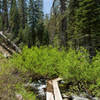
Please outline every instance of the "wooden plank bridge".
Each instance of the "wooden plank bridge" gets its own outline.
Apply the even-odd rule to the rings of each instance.
[[[69,100],[66,98],[67,99],[63,99],[59,88],[58,82],[63,79],[59,78],[55,78],[57,79],[47,81],[47,85],[46,96],[46,100]]]

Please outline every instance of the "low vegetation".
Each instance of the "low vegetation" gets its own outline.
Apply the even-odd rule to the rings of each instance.
[[[64,50],[58,50],[57,48],[53,48],[50,46],[48,47],[39,47],[41,48],[35,47],[29,48],[25,47],[22,52],[22,54],[15,54],[11,60],[12,64],[17,68],[22,71],[25,72],[29,72],[34,74],[38,76],[41,76],[47,79],[51,79],[57,77],[62,77],[65,81],[66,85],[70,83],[71,83],[69,87],[70,90],[74,90],[74,92],[78,92],[78,91],[82,92],[86,91],[90,93],[92,94],[90,95],[95,95],[100,96],[99,92],[97,91],[100,91],[99,87],[100,83],[100,77],[99,79],[100,73],[100,64],[99,66],[100,61],[99,60],[100,54],[98,51],[97,54],[92,60],[90,60],[88,52],[85,49],[81,48],[81,49],[76,51],[71,49],[70,49],[67,51],[63,49]]]
[[[85,49],[81,48],[79,49],[81,50],[75,50],[69,49],[67,52],[65,49],[59,50],[58,48],[54,48],[51,46],[45,47],[41,46],[40,48],[36,47],[28,48],[29,47],[24,47],[21,54],[14,54],[13,57],[12,57],[8,59],[4,58],[0,53],[0,80],[3,80],[1,81],[0,82],[0,96],[1,100],[16,100],[16,93],[21,94],[24,99],[25,100],[30,100],[34,98],[34,100],[36,99],[36,98],[33,92],[28,89],[25,89],[24,84],[25,84],[31,81],[32,83],[32,79],[38,79],[42,78],[47,79],[52,79],[58,77],[62,77],[65,83],[64,84],[60,86],[63,93],[64,92],[66,91],[65,87],[66,88],[68,93],[72,93],[87,92],[91,95],[100,97],[100,77],[99,79],[100,73],[100,61],[99,56],[100,58],[100,52],[97,52],[96,56],[91,60],[90,60],[88,52]]]
[[[17,69],[16,67],[12,65],[10,61],[9,60],[11,59],[6,59],[1,53],[0,56],[0,100],[18,100],[17,97],[17,95],[22,96],[24,100],[36,100],[33,91],[29,91],[28,89],[26,90],[24,86],[24,84],[26,84],[30,79],[27,72],[27,74],[26,74]]]

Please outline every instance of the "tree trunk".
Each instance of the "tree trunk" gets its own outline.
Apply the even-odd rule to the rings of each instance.
[[[61,31],[60,35],[61,41],[61,45],[60,43],[61,47],[63,46],[66,47],[67,39],[67,31],[66,33],[67,27],[67,18],[65,17],[63,17],[61,21]],[[60,2],[61,8],[60,6],[61,11],[61,15],[64,15],[64,13],[66,10],[66,0],[60,0]]]
[[[3,14],[3,31],[7,30],[8,28],[8,11],[7,0],[3,0],[3,8],[2,6]]]

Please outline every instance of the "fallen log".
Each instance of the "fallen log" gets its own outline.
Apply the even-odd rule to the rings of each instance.
[[[8,47],[3,43],[0,43],[0,44],[5,50],[9,52],[9,54],[13,55],[11,54],[15,53],[13,50]]]
[[[21,49],[14,43],[4,35],[2,31],[0,33],[0,37],[4,40],[6,44],[10,46],[12,49],[19,53],[21,53]]]
[[[4,55],[4,57],[10,57],[11,55],[8,50],[7,50],[2,46],[0,44],[0,53]]]

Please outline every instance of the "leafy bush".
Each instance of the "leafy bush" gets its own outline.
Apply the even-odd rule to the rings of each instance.
[[[87,73],[89,69],[89,56],[87,52],[85,51],[87,50],[81,49],[80,50],[76,52],[75,50],[70,49],[70,50],[66,52],[66,56],[62,63],[62,64],[65,66],[60,68],[63,68],[59,70],[62,71],[62,75],[66,80],[67,78],[67,81],[73,80],[78,81],[86,79],[84,80],[88,79],[87,80],[89,79],[87,75]]]
[[[19,84],[18,85],[17,83],[16,88],[18,91],[17,90],[18,94],[20,94],[23,98],[25,100],[37,100],[36,97],[32,91],[29,91],[25,89],[25,87]]]
[[[59,71],[60,63],[62,63],[62,59],[63,60],[65,55],[65,51],[63,51],[63,53],[58,51],[56,48],[48,47],[49,48],[41,47],[40,48],[34,47],[30,49],[26,47],[23,50],[21,55],[19,54],[15,55],[13,59],[14,64],[18,66],[18,68],[19,68],[25,71],[29,70],[29,71],[41,74],[41,75],[51,77],[55,75],[57,76],[59,75]]]
[[[66,78],[67,80],[71,79],[70,80],[74,79],[74,80],[78,79],[77,80],[85,79],[88,71],[89,69],[89,63],[88,52],[87,54],[86,50],[82,49],[81,50],[77,52],[74,50],[70,49],[70,50],[66,52],[65,50],[60,51],[56,48],[48,47],[39,47],[41,48],[35,47],[29,48],[25,47],[22,52],[22,54],[18,54],[14,56],[13,60],[12,60],[15,65],[17,65],[17,67],[25,71],[30,71],[41,75],[46,76],[50,78],[56,76],[56,77],[58,76]]]
[[[81,84],[81,86],[85,85],[83,86],[93,92],[92,93],[100,96],[100,94],[98,94],[100,90],[99,88],[100,82],[99,75],[100,77],[100,52],[97,52],[97,54],[93,59],[91,63],[90,62],[89,55],[87,51],[85,49],[81,48],[80,50],[76,51],[71,49],[67,50],[67,51],[63,49],[64,50],[59,50],[56,48],[54,48],[50,46],[48,47],[43,47],[37,48],[39,47],[34,47],[30,48],[26,47],[23,49],[21,54],[15,54],[11,60],[12,64],[18,68],[23,71],[29,71],[29,72],[37,74],[43,76],[47,78],[62,77],[66,82],[67,83],[71,82],[77,85]]]

